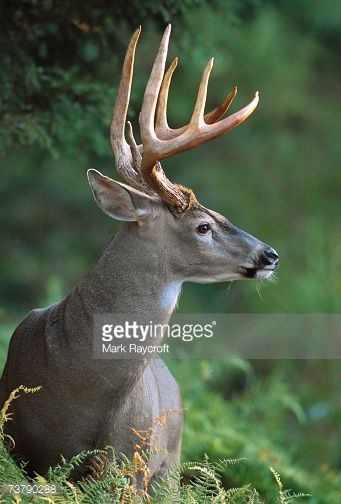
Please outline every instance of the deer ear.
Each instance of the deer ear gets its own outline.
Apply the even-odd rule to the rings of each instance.
[[[101,209],[108,215],[113,218],[124,221],[140,221],[144,220],[150,215],[155,204],[153,198],[125,184],[113,180],[94,169],[89,169],[87,173],[88,179],[96,202]]]

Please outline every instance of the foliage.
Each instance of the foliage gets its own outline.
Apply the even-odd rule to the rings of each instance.
[[[233,84],[240,86],[235,107],[241,107],[259,88],[261,100],[257,112],[231,135],[164,163],[174,180],[193,188],[204,205],[224,213],[232,222],[274,246],[282,258],[276,285],[258,285],[243,282],[227,290],[223,285],[185,285],[179,306],[183,312],[211,312],[336,313],[340,311],[341,285],[340,279],[341,249],[338,245],[339,222],[338,199],[340,147],[340,117],[338,111],[339,80],[338,51],[340,7],[336,0],[299,0],[292,2],[281,0],[197,0],[131,1],[91,0],[85,3],[62,0],[14,0],[0,3],[1,90],[0,141],[2,176],[0,183],[1,205],[0,316],[5,320],[0,330],[0,362],[4,363],[9,337],[27,310],[60,300],[92,265],[118,226],[96,210],[84,175],[91,165],[115,177],[108,139],[108,127],[122,59],[130,34],[140,22],[144,28],[138,50],[130,116],[135,125],[145,83],[166,21],[174,25],[170,55],[180,54],[180,64],[170,94],[170,124],[179,125],[188,120],[201,70],[209,57],[216,56],[209,92],[207,109],[214,107]],[[341,499],[339,440],[341,436],[340,362],[239,361],[169,363],[181,387],[186,411],[183,456],[186,478],[192,479],[187,462],[195,460],[209,471],[225,457],[248,458],[222,472],[223,489],[241,488],[250,483],[267,503],[282,497],[268,466],[278,472],[285,487],[313,494],[307,501],[313,504],[333,504]],[[22,481],[23,475],[1,447],[0,466],[5,468],[7,480]],[[197,490],[192,484],[181,487],[192,498]],[[123,476],[117,479],[118,489],[126,483]],[[65,485],[65,492],[71,496],[72,487]],[[161,487],[166,493],[170,480]],[[79,487],[77,497],[85,495]]]
[[[341,494],[341,478],[338,470],[339,458],[338,440],[341,433],[337,422],[340,414],[340,400],[336,397],[341,374],[332,363],[324,363],[323,372],[325,383],[319,383],[321,363],[317,362],[249,362],[234,359],[227,361],[171,361],[167,363],[175,375],[180,378],[185,413],[183,447],[183,460],[203,460],[205,452],[214,463],[227,454],[231,457],[244,457],[248,461],[231,467],[225,478],[225,487],[242,486],[248,481],[257,481],[257,491],[269,502],[275,502],[276,496],[267,467],[271,466],[276,468],[286,486],[297,493],[302,492],[313,494],[309,502],[316,504],[332,504],[338,501]],[[330,396],[327,400],[324,393],[328,388]]]
[[[194,9],[207,5],[206,0],[189,0],[182,2],[171,0],[156,3],[152,1],[116,1],[104,0],[87,2],[85,9],[81,3],[64,0],[21,1],[17,0],[0,5],[0,46],[4,49],[0,75],[2,92],[0,106],[2,119],[0,125],[1,136],[0,147],[3,152],[11,146],[34,144],[49,150],[55,158],[61,153],[77,154],[81,142],[86,143],[88,151],[92,150],[100,154],[105,152],[104,134],[112,99],[112,81],[119,76],[117,60],[112,64],[113,54],[123,52],[128,29],[139,24],[148,25],[152,22],[160,27],[171,20],[181,21]],[[238,1],[229,0],[223,4],[234,12],[238,11]],[[65,144],[65,128],[72,136]],[[83,129],[86,123],[89,134]]]
[[[141,469],[145,471],[145,463],[151,454],[142,453],[129,460],[124,456],[119,463],[115,459],[104,464],[108,451],[101,451],[85,452],[75,456],[69,462],[64,459],[56,467],[50,468],[46,477],[38,475],[33,479],[28,477],[23,464],[17,467],[4,446],[4,423],[10,419],[8,411],[11,402],[19,397],[19,392],[30,393],[38,392],[40,388],[32,389],[21,386],[13,391],[0,415],[0,490],[1,502],[48,502],[57,504],[86,503],[139,503],[172,504],[176,502],[183,504],[213,502],[218,504],[237,503],[261,504],[263,501],[250,483],[242,487],[226,489],[222,486],[221,475],[227,472],[230,466],[242,462],[236,459],[221,460],[214,464],[210,462],[207,455],[202,463],[186,463],[173,467],[166,479],[155,484],[151,495],[137,488],[136,475]],[[46,497],[18,495],[11,494],[9,484],[23,484],[23,482],[44,485],[55,485],[57,491],[56,495],[51,494]],[[305,495],[283,490],[283,486],[279,475],[274,469],[270,468],[277,484],[277,499],[280,504],[288,504]],[[87,460],[92,459],[92,474],[76,484],[70,481],[72,471]],[[181,484],[181,479],[184,473],[192,476],[189,482]]]

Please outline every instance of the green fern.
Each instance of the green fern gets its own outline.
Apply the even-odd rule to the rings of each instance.
[[[123,455],[117,461],[112,447],[108,447],[104,450],[85,451],[68,460],[62,459],[58,465],[49,469],[45,477],[37,475],[33,480],[26,474],[24,465],[17,467],[4,446],[4,423],[12,418],[9,410],[12,401],[20,397],[19,392],[30,393],[37,392],[40,388],[32,389],[22,386],[11,393],[0,414],[0,503],[39,503],[48,502],[52,504],[106,504],[110,503],[125,504],[239,504],[260,504],[264,502],[256,489],[250,482],[239,487],[226,489],[223,483],[223,478],[232,466],[246,463],[246,458],[219,460],[213,463],[206,454],[202,462],[186,462],[172,466],[168,476],[152,485],[152,496],[138,488],[136,482],[138,473],[144,472],[149,458],[155,455],[155,450],[135,452],[131,460]],[[59,493],[47,496],[38,496],[14,495],[9,492],[9,484],[23,483],[55,485]],[[284,490],[279,474],[274,469],[270,468],[274,476],[278,496],[277,501],[281,504],[290,504],[296,499],[307,496],[303,494],[296,494],[288,490]],[[90,475],[76,483],[72,482],[72,472],[85,463],[89,466]],[[181,481],[185,474],[189,482]]]

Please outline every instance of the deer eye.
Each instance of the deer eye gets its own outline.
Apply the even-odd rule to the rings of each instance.
[[[210,225],[207,223],[203,224],[202,224],[197,227],[197,232],[200,234],[207,234],[207,233],[210,229]]]

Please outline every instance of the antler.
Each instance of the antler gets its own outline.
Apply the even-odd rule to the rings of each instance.
[[[122,70],[121,77],[116,100],[114,105],[110,130],[110,139],[113,152],[115,157],[117,169],[121,176],[135,188],[144,190],[148,194],[154,194],[152,190],[145,184],[140,174],[141,160],[141,155],[134,139],[131,125],[128,121],[128,133],[129,145],[126,141],[125,134],[126,119],[130,97],[133,73],[136,46],[141,32],[141,27],[137,27],[132,37],[127,50]]]
[[[250,103],[239,111],[223,119],[219,120],[231,104],[237,92],[237,88],[233,89],[223,102],[214,110],[204,116],[208,82],[213,63],[213,57],[208,63],[203,72],[193,113],[189,124],[177,129],[169,129],[166,112],[169,88],[172,76],[177,64],[177,59],[173,60],[165,75],[165,64],[167,56],[171,27],[169,24],[164,33],[145,92],[139,120],[142,144],[138,147],[134,139],[131,126],[128,121],[128,143],[126,142],[124,133],[131,88],[135,50],[140,33],[140,27],[135,31],[128,48],[123,67],[117,98],[115,103],[110,131],[110,136],[118,170],[124,178],[134,186],[150,194],[156,193],[164,200],[171,210],[180,213],[192,205],[196,200],[191,190],[177,184],[173,184],[166,176],[161,166],[160,161],[175,154],[186,151],[220,136],[226,133],[246,119],[254,110],[258,103],[258,92]]]

